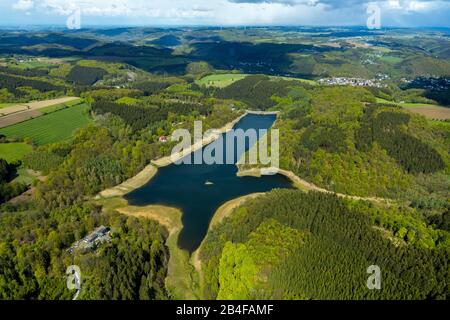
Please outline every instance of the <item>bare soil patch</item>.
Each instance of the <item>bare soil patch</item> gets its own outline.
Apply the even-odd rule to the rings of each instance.
[[[407,110],[413,113],[422,115],[426,117],[427,119],[436,120],[450,120],[450,108],[443,107],[437,106],[425,106],[421,107],[406,107]]]

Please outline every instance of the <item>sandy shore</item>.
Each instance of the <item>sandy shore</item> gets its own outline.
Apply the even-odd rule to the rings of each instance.
[[[246,112],[220,129],[216,129],[214,133],[204,138],[183,152],[178,154],[165,157],[156,160],[152,160],[150,164],[135,176],[131,178],[119,185],[101,192],[96,197],[96,199],[103,198],[120,197],[136,189],[141,187],[150,181],[157,173],[157,168],[165,167],[170,165],[188,155],[219,139],[221,135],[233,129],[238,122],[248,114],[271,115],[275,115],[279,112],[267,112],[251,111],[247,110]]]
[[[168,230],[169,235],[166,240],[166,244],[169,249],[170,255],[168,263],[168,269],[165,284],[172,298],[177,299],[198,300],[194,287],[195,280],[193,274],[196,271],[189,261],[190,257],[188,252],[178,247],[178,238],[183,226],[181,218],[183,213],[178,209],[159,205],[150,205],[145,207],[129,206],[120,207],[115,209],[120,213],[129,216],[146,218],[157,222]]]
[[[250,112],[245,113],[223,127],[219,129],[215,129],[213,133],[203,138],[199,141],[194,144],[189,148],[183,151],[176,154],[151,161],[153,162],[151,163],[157,167],[165,167],[170,165],[178,161],[192,153],[217,140],[221,137],[221,135],[233,129],[236,124],[244,117]]]
[[[277,168],[252,168],[254,169],[242,170],[238,170],[237,176],[242,177],[246,176],[259,177],[276,173],[284,176],[291,180],[295,187],[304,191],[313,191],[337,195],[338,197],[345,198],[353,200],[357,200],[368,201],[380,204],[380,203],[389,204],[394,202],[390,199],[374,197],[366,197],[354,196],[340,193],[336,193],[317,186],[301,178],[290,171]]]
[[[181,230],[183,226],[181,220],[181,211],[175,208],[168,207],[160,205],[151,205],[142,207],[132,206],[126,206],[122,208],[115,209],[120,213],[128,216],[141,217],[147,218],[155,221],[166,228],[169,232],[169,236],[173,235]]]
[[[214,133],[210,135],[205,137],[200,141],[199,141],[183,152],[173,155],[165,157],[152,161],[153,164],[158,167],[165,167],[170,165],[180,160],[190,154],[219,139],[221,135],[228,132],[234,128],[234,127],[241,119],[250,114],[261,115],[278,115],[279,111],[268,112],[264,111],[255,111],[247,110],[244,114],[227,124],[223,127],[219,129],[214,130]]]
[[[180,299],[198,299],[201,294],[202,282],[201,263],[199,255],[203,242],[197,250],[190,256],[188,252],[179,248],[177,244],[180,231],[182,230],[183,226],[181,218],[183,213],[178,209],[157,205],[152,205],[141,207],[129,206],[127,202],[122,196],[147,183],[154,177],[157,172],[157,167],[164,167],[169,165],[188,154],[182,154],[175,157],[166,157],[154,161],[136,176],[131,178],[120,185],[103,191],[95,198],[103,205],[105,210],[116,210],[120,213],[129,216],[142,217],[154,220],[166,228],[169,232],[169,236],[166,242],[170,252],[170,257],[166,281],[166,285],[173,297]],[[255,198],[263,193],[257,193],[234,199],[222,205],[215,213],[209,225],[209,230],[221,222],[233,212],[235,208],[243,204],[246,200]],[[193,152],[218,139],[220,135],[229,131],[244,117],[249,114],[278,114],[276,113],[257,113],[249,111],[226,125],[190,148],[188,152]]]
[[[191,153],[196,151],[218,139],[222,133],[225,133],[232,129],[240,120],[248,114],[247,111],[246,113],[237,118],[220,129],[216,129],[214,134],[204,138],[194,145],[189,148],[187,153],[164,157],[156,160],[152,160],[150,165],[144,168],[140,173],[117,186],[104,190],[97,195],[95,199],[105,198],[120,197],[136,189],[141,187],[150,181],[157,173],[157,168],[169,166],[176,161]]]
[[[276,115],[280,114],[280,111],[258,111],[246,110],[246,114],[263,115]]]
[[[224,204],[217,209],[209,225],[208,233],[217,225],[221,223],[225,218],[230,216],[236,208],[240,206],[245,202],[250,199],[254,199],[264,194],[265,193],[256,193],[244,196],[229,201]],[[202,264],[200,254],[204,241],[204,239],[198,249],[194,252],[193,252],[191,257],[190,262],[193,265],[199,276],[199,281],[200,293],[203,287],[204,281],[202,270]]]
[[[238,207],[248,200],[256,198],[264,194],[265,193],[253,193],[255,194],[251,194],[240,197],[229,201],[224,204],[217,209],[209,224],[208,232],[213,229],[216,225],[220,224],[226,217],[230,216],[234,209]]]
[[[147,183],[155,176],[157,172],[157,168],[152,165],[148,165],[140,172],[135,176],[131,178],[119,185],[112,188],[107,189],[99,193],[96,197],[96,199],[103,198],[120,197],[136,189],[141,187]]]

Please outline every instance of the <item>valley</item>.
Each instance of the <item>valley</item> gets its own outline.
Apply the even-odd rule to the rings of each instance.
[[[0,300],[70,300],[74,294],[66,286],[65,272],[68,265],[79,265],[84,278],[78,300],[95,300],[449,300],[448,267],[450,260],[450,131],[449,120],[450,34],[446,28],[388,28],[373,31],[362,27],[172,27],[89,27],[67,32],[63,29],[1,30],[0,41]],[[258,129],[254,138],[244,137],[244,149],[233,149],[232,162],[227,164],[226,142],[237,142],[226,135],[233,129]],[[190,143],[186,153],[172,151],[181,141],[171,138],[181,131],[193,135],[198,122],[202,123],[201,138]],[[253,149],[268,148],[267,155],[278,155],[278,168],[263,162],[260,153],[256,163],[241,163]],[[367,266],[378,265],[382,271],[383,290],[367,290]],[[71,250],[75,244],[89,237],[102,225],[109,231],[105,241],[95,241],[85,250]],[[177,164],[175,160],[202,158],[206,152],[221,163]],[[271,138],[279,131],[279,151]]]

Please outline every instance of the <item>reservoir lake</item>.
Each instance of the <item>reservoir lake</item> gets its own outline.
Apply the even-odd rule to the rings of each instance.
[[[178,208],[182,211],[183,228],[180,234],[178,242],[179,247],[192,253],[196,250],[207,233],[209,224],[215,212],[222,204],[236,198],[253,193],[266,192],[276,188],[293,188],[290,180],[282,175],[264,176],[260,178],[254,177],[236,177],[238,170],[237,165],[225,164],[216,164],[212,165],[204,164],[173,164],[166,167],[160,168],[152,180],[142,187],[133,191],[125,196],[130,205],[139,206],[151,205],[155,204]],[[259,138],[259,129],[270,129],[276,119],[276,115],[262,115],[248,114],[235,125],[234,129],[257,129]],[[227,134],[223,134],[213,144],[225,144]],[[241,156],[235,147],[234,164]],[[206,146],[187,156],[193,158],[195,153],[202,153]],[[247,139],[245,151],[252,147]],[[226,156],[225,148],[223,154],[224,160]]]

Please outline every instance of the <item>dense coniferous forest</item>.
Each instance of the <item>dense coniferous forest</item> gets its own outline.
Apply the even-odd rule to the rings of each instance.
[[[419,118],[394,105],[374,103],[375,97],[365,88],[345,88],[331,87],[325,88],[291,87],[291,91],[284,97],[274,98],[282,112],[276,126],[282,132],[280,156],[281,166],[314,183],[333,191],[364,196],[373,195],[391,198],[412,197],[409,190],[420,189],[417,184],[425,183],[424,177],[428,176],[430,181],[433,177],[445,176],[449,160],[446,145],[446,131],[437,130]],[[438,187],[445,195],[449,183],[444,183]],[[440,200],[446,200],[444,195]]]
[[[100,68],[87,67],[77,66],[73,67],[70,72],[67,76],[67,81],[75,83],[79,85],[84,85],[86,86],[91,85],[100,80],[108,73],[104,69]]]
[[[18,97],[25,94],[21,90],[22,87],[30,87],[37,90],[41,92],[56,91],[64,91],[65,87],[55,85],[48,82],[43,81],[39,80],[35,80],[7,74],[1,74],[0,81],[0,87],[7,90],[12,93]]]
[[[265,76],[255,76],[246,77],[245,79],[238,81],[223,89],[217,91],[215,95],[219,98],[224,99],[235,99],[244,102],[253,108],[264,110],[266,110],[274,106],[275,102],[271,99],[273,95],[282,96],[287,94],[289,90],[289,86],[293,82],[285,81],[271,81],[269,77]]]
[[[449,277],[447,265],[449,260],[449,234],[444,231],[439,231],[446,240],[434,249],[423,248],[419,245],[396,243],[394,237],[377,223],[382,217],[369,214],[368,204],[355,206],[332,195],[279,190],[251,201],[236,210],[233,215],[211,231],[207,236],[201,251],[201,256],[205,266],[205,293],[208,298],[225,297],[235,299],[245,298],[274,299],[448,299],[448,285]],[[366,271],[371,264],[380,266],[382,274],[382,290],[368,290],[366,286],[368,275]],[[258,250],[266,254],[277,251],[281,256],[271,261],[264,259],[262,254],[254,254]],[[277,240],[284,231],[291,237],[299,237],[303,240],[288,240],[280,245]],[[267,228],[267,223],[281,225],[261,235],[261,228]],[[231,275],[240,281],[226,281]]]
[[[138,130],[142,129],[148,126],[149,124],[166,120],[170,112],[179,115],[187,115],[194,111],[202,115],[206,115],[213,110],[210,105],[204,104],[181,102],[183,101],[175,102],[163,103],[159,106],[152,105],[146,106],[136,106],[130,109],[128,105],[115,103],[108,101],[99,101],[93,104],[93,111],[101,114],[110,113],[119,116],[129,125],[133,127],[133,129]]]
[[[50,70],[46,69],[23,69],[6,67],[0,66],[0,73],[4,73],[21,76],[28,77],[38,77],[47,76]]]
[[[108,215],[100,214],[99,208],[87,206],[44,212],[30,208],[21,208],[17,211],[0,214],[0,262],[2,266],[0,273],[0,298],[5,299],[71,299],[75,293],[68,290],[65,281],[67,266],[76,263],[83,271],[83,289],[80,293],[81,299],[122,299],[126,300],[137,299],[165,299],[167,294],[164,288],[164,280],[167,270],[168,252],[164,245],[165,232],[155,223],[144,219],[128,218],[115,214]],[[112,232],[112,242],[103,245],[97,252],[84,254],[71,253],[67,250],[73,243],[88,234],[97,226],[101,224],[111,226]]]
[[[170,86],[170,83],[165,82],[145,81],[146,82],[142,82],[134,84],[133,87],[139,90],[140,90],[147,96],[157,93],[164,90],[165,89]]]
[[[365,114],[362,120],[362,127],[356,134],[356,143],[358,147],[363,150],[369,150],[374,142],[378,142],[381,147],[385,149],[392,158],[396,159],[401,166],[409,173],[432,173],[441,170],[445,168],[445,164],[441,156],[433,148],[414,137],[402,131],[401,126],[407,126],[411,117],[404,113],[388,111],[376,112],[377,106],[368,106],[366,110]]]

